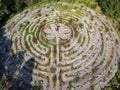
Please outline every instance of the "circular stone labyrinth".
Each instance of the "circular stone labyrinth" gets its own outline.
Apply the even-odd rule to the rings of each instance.
[[[35,65],[31,74],[31,65],[32,61],[28,63],[25,63],[23,70],[27,73],[32,75],[32,80],[31,85],[34,86],[41,84],[43,86],[43,90],[90,90],[90,88],[94,88],[95,90],[99,90],[108,84],[108,83],[114,76],[118,69],[117,62],[120,52],[120,40],[117,34],[112,26],[109,21],[107,21],[105,17],[88,8],[83,5],[72,5],[65,3],[58,2],[60,3],[43,5],[39,7],[33,9],[29,9],[25,10],[9,20],[5,27],[6,29],[7,35],[12,41],[12,49],[13,53],[25,50],[26,52],[24,56],[26,61],[33,57],[35,58]],[[27,83],[27,77],[25,82],[23,83]]]

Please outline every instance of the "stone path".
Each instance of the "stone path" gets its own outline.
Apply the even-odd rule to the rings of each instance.
[[[33,9],[28,9],[18,14],[10,20],[8,22],[5,27],[7,32],[6,36],[8,36],[12,41],[12,47],[13,53],[20,51],[26,50],[25,61],[32,57],[36,58],[35,59],[35,66],[32,73],[33,77],[33,81],[31,83],[32,86],[35,86],[35,82],[38,82],[42,80],[43,82],[42,84],[45,90],[87,90],[92,87],[96,90],[100,90],[105,87],[108,83],[114,76],[118,69],[117,62],[118,58],[120,58],[120,39],[109,21],[107,21],[105,17],[99,14],[94,11],[89,9],[83,5],[77,6],[59,2],[59,3],[51,5],[44,5],[39,8]],[[26,63],[24,67],[28,70],[32,70],[30,64]],[[25,70],[26,73],[30,74],[26,69]],[[76,9],[73,8],[76,7]]]

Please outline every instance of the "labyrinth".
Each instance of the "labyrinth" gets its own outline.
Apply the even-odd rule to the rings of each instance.
[[[117,61],[120,57],[120,39],[117,34],[112,25],[105,17],[95,11],[90,9],[82,4],[78,5],[72,5],[67,3],[57,2],[59,3],[42,4],[41,6],[27,9],[13,17],[13,18],[9,20],[5,26],[6,30],[6,35],[12,42],[11,48],[13,53],[20,51],[26,51],[24,57],[26,58],[24,59],[25,65],[21,68],[28,74],[32,74],[32,81],[29,85],[34,86],[41,84],[42,86],[42,90],[89,90],[93,88],[95,90],[100,90],[106,86],[115,75],[118,69],[118,63]],[[35,58],[35,65],[31,73],[32,67],[32,62],[26,63],[30,58]],[[24,83],[30,83],[25,78]]]

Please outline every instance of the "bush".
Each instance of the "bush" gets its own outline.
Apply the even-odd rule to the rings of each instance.
[[[120,18],[120,0],[97,0],[98,4],[101,8],[104,14],[110,17],[110,18],[114,18],[115,19]]]

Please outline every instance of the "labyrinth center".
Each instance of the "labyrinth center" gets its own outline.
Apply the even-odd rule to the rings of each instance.
[[[27,9],[13,17],[13,18],[9,20],[5,27],[7,32],[6,36],[8,36],[12,42],[12,49],[13,53],[20,51],[26,51],[25,56],[25,61],[24,59],[25,64],[22,68],[26,74],[31,74],[33,79],[32,78],[31,86],[35,86],[39,85],[39,84],[43,86],[43,90],[89,90],[92,86],[95,90],[99,90],[108,84],[108,83],[115,75],[117,71],[118,67],[117,61],[119,57],[120,51],[120,40],[117,34],[109,21],[107,21],[105,17],[99,14],[83,5],[73,5],[65,3],[60,3],[55,4],[50,4],[42,5],[39,7],[31,9]],[[32,62],[26,63],[30,58],[35,58],[35,65],[32,74],[31,72],[32,68]],[[27,83],[27,77],[24,83]]]

